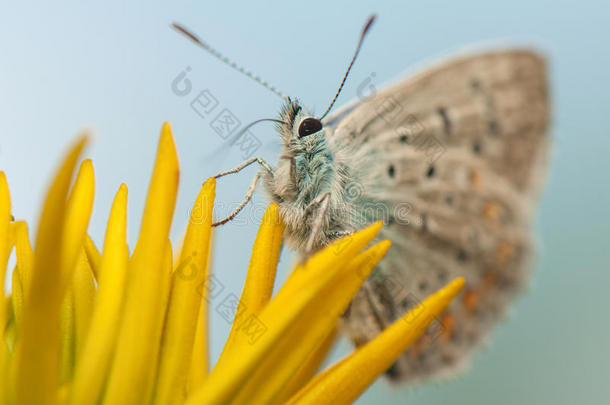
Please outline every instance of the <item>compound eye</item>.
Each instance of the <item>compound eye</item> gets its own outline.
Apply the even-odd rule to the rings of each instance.
[[[322,129],[322,125],[321,121],[315,118],[306,118],[300,123],[298,131],[299,135],[299,139],[300,138],[316,133]]]

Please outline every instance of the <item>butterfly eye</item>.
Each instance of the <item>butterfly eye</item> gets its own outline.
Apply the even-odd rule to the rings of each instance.
[[[316,133],[322,129],[322,125],[321,121],[315,118],[306,118],[300,123],[298,131],[300,138]]]

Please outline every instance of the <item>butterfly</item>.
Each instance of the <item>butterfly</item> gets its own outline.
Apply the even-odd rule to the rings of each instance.
[[[339,88],[327,111],[320,118],[257,76],[236,65],[180,25],[174,27],[221,60],[267,87],[286,100],[278,119],[257,120],[275,122],[284,148],[275,166],[255,157],[232,170],[217,174],[216,178],[237,172],[255,162],[261,166],[239,207],[227,218],[214,224],[219,225],[233,219],[251,198],[259,181],[263,182],[271,200],[277,203],[286,228],[285,243],[303,257],[377,220],[385,222],[379,238],[392,240],[393,246],[356,295],[342,319],[342,329],[357,346],[368,342],[409,310],[420,308],[420,301],[456,277],[465,277],[466,288],[428,330],[385,374],[393,381],[411,383],[454,375],[465,367],[476,350],[485,344],[497,323],[505,317],[512,302],[528,283],[533,253],[531,231],[533,211],[544,175],[550,143],[548,133],[550,110],[545,57],[527,49],[499,50],[459,56],[437,64],[369,96],[360,99],[329,115],[375,17],[370,17],[362,31],[358,46]]]

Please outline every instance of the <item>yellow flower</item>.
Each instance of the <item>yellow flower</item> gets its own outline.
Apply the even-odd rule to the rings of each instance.
[[[111,208],[101,254],[87,234],[94,193],[93,167],[89,159],[82,162],[72,186],[72,176],[87,138],[78,141],[64,160],[46,196],[36,234],[35,249],[31,248],[26,222],[12,220],[8,186],[4,173],[0,172],[0,281],[4,281],[9,255],[14,247],[17,262],[12,274],[11,295],[0,302],[0,402],[15,404],[192,404],[267,403],[276,404],[351,403],[425,330],[432,319],[440,314],[463,286],[463,280],[458,278],[370,342],[325,371],[315,374],[334,338],[337,321],[360,286],[391,245],[385,240],[366,248],[381,230],[379,222],[327,247],[296,268],[274,297],[272,291],[284,228],[274,204],[265,213],[257,235],[241,299],[228,307],[235,322],[217,365],[208,373],[207,303],[215,280],[210,275],[209,258],[215,179],[206,180],[195,202],[179,257],[174,261],[168,236],[175,203],[179,174],[177,154],[169,125],[165,124],[162,130],[138,240],[130,256],[126,241],[127,186],[120,185]]]

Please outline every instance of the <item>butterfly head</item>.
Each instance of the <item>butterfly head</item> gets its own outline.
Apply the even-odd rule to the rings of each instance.
[[[303,143],[306,139],[311,139],[324,136],[324,128],[321,120],[302,107],[298,101],[289,99],[284,105],[280,113],[280,122],[278,125],[278,130],[285,145],[288,146]]]

